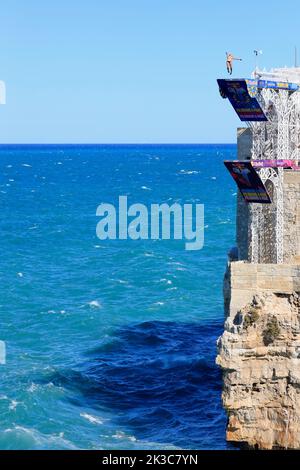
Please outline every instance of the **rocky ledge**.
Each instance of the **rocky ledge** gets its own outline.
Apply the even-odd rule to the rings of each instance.
[[[295,292],[291,294],[284,294],[264,293],[260,295],[254,295],[252,301],[244,307],[233,316],[228,316],[225,322],[225,331],[218,341],[218,351],[217,362],[223,370],[223,389],[222,400],[228,415],[227,440],[233,442],[243,444],[253,448],[266,449],[278,448],[295,449],[300,449],[300,294]]]

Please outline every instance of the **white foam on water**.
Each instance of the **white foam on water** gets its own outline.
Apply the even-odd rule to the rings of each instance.
[[[102,307],[101,303],[97,300],[94,300],[88,303],[88,305],[92,308],[102,308]]]
[[[121,439],[128,440],[132,442],[136,442],[137,440],[135,436],[128,435],[122,431],[116,431],[116,432],[112,437],[116,439]]]
[[[71,449],[73,450],[78,449],[73,443],[69,441],[64,438],[64,433],[60,432],[57,434],[44,434],[34,429],[28,428],[21,426],[17,425],[13,428],[8,428],[3,431],[3,434],[7,434],[10,435],[9,439],[10,441],[18,437],[19,438],[24,439],[23,444],[20,448],[25,449],[30,449],[36,447],[41,449],[46,448],[60,448]],[[0,437],[0,443],[1,441],[1,435]]]
[[[96,417],[87,413],[83,412],[85,413],[80,413],[80,416],[87,420],[93,424],[97,424],[101,425],[104,424],[104,421],[98,417]]]
[[[32,167],[30,164],[24,163],[21,165],[24,167]]]
[[[179,171],[180,174],[189,175],[198,174],[201,172],[194,170],[183,170],[185,169]]]
[[[151,191],[152,189],[146,186],[141,186],[141,189],[146,190],[147,190]]]
[[[18,272],[17,275],[22,278],[24,276],[22,272]]]
[[[164,278],[162,278],[161,277],[160,282],[163,282],[169,285],[173,284],[172,283],[172,281],[168,279]]]
[[[38,391],[38,385],[32,382],[30,386],[28,387],[27,391],[31,393],[34,393],[37,389]]]
[[[16,400],[11,400],[11,403],[9,405],[9,410],[14,411],[16,410],[18,403]]]

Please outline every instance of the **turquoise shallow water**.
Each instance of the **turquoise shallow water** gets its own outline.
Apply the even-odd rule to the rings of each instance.
[[[234,242],[236,190],[221,161],[235,157],[236,147],[231,145],[133,146],[0,146],[1,269],[0,300],[0,337],[7,345],[7,364],[0,366],[0,449],[62,449],[225,448],[225,417],[220,402],[221,374],[214,364],[216,339],[221,332],[223,319],[222,280],[228,250]],[[130,240],[100,241],[96,236],[96,208],[102,202],[116,203],[119,195],[127,195],[130,203],[205,203],[205,245],[201,251],[186,251],[181,241]]]

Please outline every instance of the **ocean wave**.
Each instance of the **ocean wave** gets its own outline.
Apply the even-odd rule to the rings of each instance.
[[[28,428],[24,426],[16,425],[13,427],[4,429],[0,434],[0,448],[19,450],[36,449],[59,449],[74,450],[79,449],[71,442],[64,438],[64,434],[63,432],[56,434],[44,434],[33,428]]]
[[[85,412],[81,413],[80,412],[80,416],[87,420],[91,423],[93,424],[97,424],[101,425],[105,422],[104,421],[103,419],[93,415],[89,414]]]
[[[183,170],[185,169],[181,170],[180,169],[179,174],[187,175],[191,175],[198,174],[201,172],[194,170]]]
[[[9,410],[11,411],[15,411],[17,407],[18,403],[18,401],[16,400],[11,400],[10,404],[9,405]]]
[[[128,440],[132,442],[136,442],[137,440],[135,436],[132,436],[128,435],[122,431],[117,431],[112,437],[116,439]]]
[[[3,176],[0,186],[4,212],[2,222],[3,278],[1,297],[3,324],[1,336],[9,345],[9,367],[3,377],[0,394],[10,397],[0,401],[2,441],[0,448],[22,447],[33,448],[69,447],[60,440],[67,439],[76,446],[87,448],[164,448],[165,444],[179,448],[225,448],[225,416],[221,406],[221,375],[214,363],[216,352],[215,342],[222,326],[198,319],[219,317],[223,321],[221,284],[223,266],[226,262],[226,247],[233,236],[234,222],[219,227],[218,222],[232,217],[234,202],[230,192],[237,191],[222,164],[218,168],[214,158],[217,147],[204,146],[180,147],[83,147],[25,147],[2,149],[1,157]],[[205,249],[198,253],[186,252],[179,242],[146,240],[100,241],[95,235],[95,206],[102,201],[116,203],[118,194],[130,194],[133,202],[138,195],[155,196],[153,202],[203,202],[206,206],[206,222],[210,235]],[[223,159],[234,159],[235,148],[227,151],[224,147]],[[221,191],[209,191],[214,174]],[[88,416],[106,420],[103,425],[93,424]],[[94,300],[103,304],[103,309],[88,304]],[[8,410],[13,400],[18,402],[14,410]],[[125,433],[122,438],[112,438],[119,432]],[[137,441],[130,441],[125,436],[133,436]],[[28,430],[15,429],[15,424]],[[53,163],[64,162],[59,168]],[[142,185],[153,190],[143,191]],[[217,228],[222,229],[221,240]],[[151,163],[145,152],[152,156]]]
[[[94,301],[90,301],[88,304],[90,308],[98,309],[102,308],[102,307],[101,303],[97,300],[92,300]]]
[[[164,283],[168,285],[172,285],[172,281],[170,279],[164,278],[162,278],[158,281]]]
[[[88,406],[92,410],[113,410],[114,419],[113,424],[124,433],[120,437],[133,436],[140,441],[168,442],[174,446],[185,448],[209,448],[209,441],[220,439],[220,427],[225,429],[226,418],[222,410],[220,400],[221,386],[221,374],[215,363],[216,340],[221,331],[221,325],[214,322],[194,324],[149,321],[119,330],[110,340],[109,347],[106,343],[89,352],[85,363],[80,365],[78,369],[57,370],[55,375],[51,379],[55,384],[81,393],[83,398],[78,402],[78,406]],[[88,412],[92,417],[98,414]]]

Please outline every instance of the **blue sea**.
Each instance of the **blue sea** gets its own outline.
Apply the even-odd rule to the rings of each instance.
[[[236,158],[235,145],[42,145],[1,146],[0,150],[1,267],[0,276],[0,340],[5,341],[7,350],[6,365],[0,365],[0,449],[228,449],[225,439],[226,416],[221,405],[221,372],[215,364],[216,341],[222,330],[224,318],[222,284],[228,250],[234,245],[236,190],[222,160]],[[128,203],[200,203],[205,205],[205,244],[201,251],[186,251],[181,240],[99,240],[96,235],[96,208],[103,202],[117,204],[119,195],[128,195]]]

